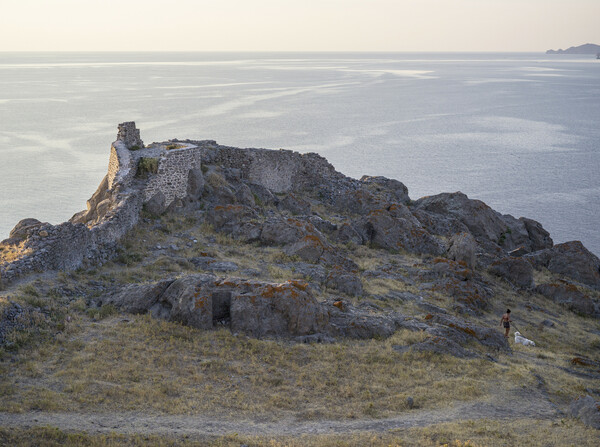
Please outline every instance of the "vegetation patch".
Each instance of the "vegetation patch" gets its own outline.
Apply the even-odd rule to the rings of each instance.
[[[136,175],[139,178],[147,178],[149,174],[154,174],[158,172],[158,162],[159,162],[158,158],[148,157],[141,157],[138,162],[137,170]]]

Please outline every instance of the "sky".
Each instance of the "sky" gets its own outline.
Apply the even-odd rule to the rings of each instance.
[[[0,0],[0,51],[542,51],[590,43],[600,44],[600,0]]]

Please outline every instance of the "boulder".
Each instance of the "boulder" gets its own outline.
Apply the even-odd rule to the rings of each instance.
[[[362,245],[363,241],[361,236],[351,225],[347,223],[342,223],[338,228],[333,237],[334,240],[340,243],[347,244]]]
[[[254,240],[260,238],[262,225],[256,221],[258,216],[252,208],[242,205],[228,204],[230,205],[218,205],[208,212],[207,217],[207,221],[213,226],[215,230],[230,234],[234,237],[248,241]]]
[[[507,280],[512,284],[517,287],[526,289],[534,287],[533,269],[532,265],[523,258],[515,257],[505,257],[492,263],[488,269],[489,272],[495,275],[503,278]]]
[[[201,169],[195,168],[188,171],[188,178],[187,193],[188,197],[192,200],[199,200],[204,192],[205,181],[204,176]]]
[[[478,314],[488,307],[490,298],[492,297],[492,290],[482,277],[476,272],[455,261],[444,258],[434,258],[430,270],[421,271],[419,275],[420,281],[431,281],[424,283],[419,287],[423,290],[437,292],[453,298],[457,304],[456,311]]]
[[[381,176],[368,176],[364,175],[360,180],[364,184],[373,192],[375,192],[384,197],[384,199],[390,202],[396,202],[405,204],[411,201],[408,194],[408,189],[404,184],[397,180],[388,178]]]
[[[166,279],[154,283],[129,285],[125,286],[114,294],[101,300],[98,304],[111,304],[121,309],[126,312],[137,314],[144,313],[153,307],[157,302],[159,298],[164,292],[174,281],[173,279]]]
[[[449,215],[444,215],[426,211],[421,209],[411,209],[412,213],[424,228],[431,234],[444,236],[446,237],[450,237],[454,234],[461,233],[469,233],[468,227],[454,217]]]
[[[306,335],[324,332],[330,318],[323,307],[317,303],[306,283],[299,281],[291,281],[281,284],[266,284],[258,282],[246,281],[233,291],[231,297],[231,330],[242,332],[253,336],[278,335]]]
[[[262,185],[253,183],[247,183],[254,197],[256,206],[272,206],[277,204],[278,200],[269,189]]]
[[[279,209],[288,211],[295,215],[309,215],[311,212],[311,207],[309,203],[301,197],[291,193],[285,196],[277,205]]]
[[[20,240],[26,238],[29,232],[45,224],[36,219],[32,218],[27,218],[18,222],[12,230],[10,231],[9,236],[10,239]]]
[[[549,271],[566,276],[600,291],[600,259],[592,253],[587,250],[580,241],[571,241],[564,243],[558,244],[551,248],[539,251],[526,255],[524,258],[531,262],[536,267],[546,267]]]
[[[453,235],[449,242],[449,246],[447,256],[450,259],[465,264],[468,268],[473,269],[476,264],[476,259],[477,243],[471,234],[467,232],[464,232]]]
[[[317,231],[312,224],[295,219],[290,218],[286,219],[276,218],[272,218],[264,222],[260,238],[261,242],[268,245],[281,245],[292,244],[297,242],[305,236],[310,234],[319,238],[317,235]]]
[[[333,336],[360,339],[377,338],[384,339],[389,337],[394,334],[397,329],[396,321],[393,317],[380,315],[371,315],[367,313],[358,311],[348,303],[344,303],[344,306],[339,307],[333,304],[327,308],[330,315],[330,323],[327,332]]]
[[[572,416],[581,420],[585,425],[596,429],[600,429],[600,401],[596,401],[589,395],[584,396],[580,396],[571,403],[570,408]]]
[[[162,191],[159,191],[153,195],[144,205],[144,209],[149,213],[155,216],[158,216],[162,214],[167,210],[166,197]]]
[[[308,262],[314,263],[318,263],[325,250],[326,244],[319,236],[308,234],[294,243],[285,248],[285,253],[291,256],[297,256],[301,259]]]
[[[269,336],[295,336],[322,333],[327,329],[329,317],[324,307],[317,302],[307,284],[300,281],[290,281],[280,284],[232,278],[219,279],[211,275],[187,275],[175,280],[167,280],[152,284],[128,286],[115,294],[102,300],[102,304],[111,303],[126,311],[140,313],[148,311],[155,317],[175,321],[198,328],[209,329],[219,324],[229,325],[234,332],[240,332],[256,337]]]
[[[365,215],[376,209],[388,206],[388,202],[376,196],[365,188],[366,189],[348,190],[344,190],[337,192],[333,199],[333,206],[337,211],[348,214]]]
[[[551,283],[541,284],[536,287],[535,291],[557,303],[562,305],[572,311],[580,314],[589,316],[600,317],[600,303],[581,291],[573,284],[566,281],[559,281]]]
[[[543,234],[547,233],[537,222],[530,220],[519,220],[509,215],[503,215],[497,212],[481,201],[470,199],[464,194],[460,192],[444,193],[419,199],[412,205],[413,211],[423,211],[444,216],[452,216],[465,225],[473,236],[486,239],[501,247],[507,252],[521,246],[525,247],[529,252],[544,244]],[[549,235],[545,243],[551,245]]]
[[[405,250],[409,252],[420,254],[431,254],[438,255],[444,252],[445,248],[440,240],[429,234],[414,218],[394,217],[394,214],[398,214],[400,206],[396,206],[393,210],[383,209],[379,209],[372,212],[357,223],[362,238],[381,248],[394,251]]]
[[[531,242],[530,247],[531,251],[536,251],[552,247],[553,245],[553,241],[550,236],[549,232],[544,229],[540,223],[534,220],[523,217],[520,217],[519,220],[523,222],[527,231]]]
[[[325,220],[318,216],[314,215],[309,218],[309,221],[313,224],[315,228],[319,230],[320,232],[329,234],[332,233],[338,229],[337,225],[332,223],[329,221]]]
[[[333,289],[351,296],[358,296],[362,295],[363,291],[362,283],[359,276],[356,274],[350,273],[338,266],[332,268],[326,280],[326,286]]]
[[[238,202],[243,205],[253,208],[256,206],[256,201],[254,196],[249,186],[243,183],[239,185],[235,192],[235,196]]]
[[[462,343],[471,340],[475,340],[481,345],[498,350],[508,351],[509,347],[508,343],[502,332],[498,329],[481,326],[474,324],[462,319],[445,314],[434,314],[427,320],[429,324],[436,324],[445,328],[449,329],[449,332],[445,332],[444,336],[452,339],[458,343]]]

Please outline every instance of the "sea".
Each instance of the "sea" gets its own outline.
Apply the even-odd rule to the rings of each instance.
[[[0,53],[0,239],[6,238],[17,221],[30,216],[56,225],[82,209],[107,171],[110,144],[116,137],[117,123],[135,120],[145,143],[175,138],[213,139],[224,146],[282,148],[303,152],[316,152],[327,158],[338,170],[349,176],[380,175],[403,181],[412,199],[444,192],[461,191],[503,213],[539,220],[557,243],[580,239],[593,253],[600,255],[600,63],[593,55],[549,55],[534,53],[145,53]]]

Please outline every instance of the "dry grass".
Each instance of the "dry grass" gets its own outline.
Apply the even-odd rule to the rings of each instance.
[[[0,264],[13,262],[22,258],[32,253],[32,249],[25,249],[25,241],[22,241],[14,245],[8,245],[0,244]]]
[[[556,421],[525,419],[511,422],[485,419],[438,424],[423,428],[398,429],[382,433],[360,433],[291,436],[242,436],[235,434],[198,440],[183,438],[174,438],[152,435],[122,435],[118,434],[98,435],[90,435],[83,433],[67,433],[51,427],[24,429],[0,428],[0,444],[15,446],[37,446],[49,447],[59,446],[74,447],[84,445],[92,447],[122,446],[139,447],[150,445],[158,447],[238,447],[244,444],[251,446],[286,447],[415,447],[503,447],[594,446],[598,444],[598,431],[571,419]]]
[[[396,353],[391,345],[404,343],[412,334],[400,332],[386,341],[347,341],[330,345],[303,345],[235,336],[227,330],[201,331],[171,323],[153,320],[148,316],[138,316],[125,323],[118,317],[91,324],[78,336],[65,337],[28,354],[26,360],[10,366],[13,375],[7,376],[4,364],[0,383],[9,398],[0,402],[0,411],[26,411],[34,409],[50,409],[66,411],[124,411],[144,408],[151,412],[186,414],[221,411],[226,414],[276,417],[285,411],[303,419],[378,417],[388,416],[407,410],[406,398],[411,395],[419,408],[437,408],[458,400],[471,400],[483,396],[487,389],[486,381],[498,376],[500,369],[490,362],[479,360],[464,361],[450,357],[426,354]],[[19,377],[28,377],[26,384],[19,382]]]

